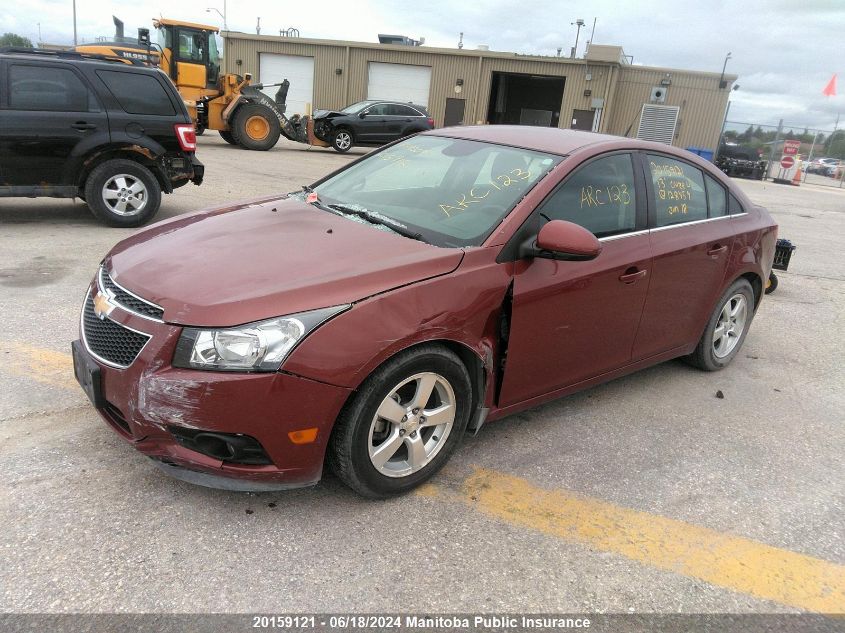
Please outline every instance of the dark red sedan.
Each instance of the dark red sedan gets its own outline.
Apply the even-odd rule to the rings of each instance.
[[[763,295],[775,249],[776,225],[714,166],[673,147],[595,134],[548,128],[485,126],[431,131],[377,150],[298,193],[204,211],[158,224],[118,244],[103,261],[83,303],[80,340],[73,344],[76,375],[99,413],[114,430],[173,476],[213,487],[259,490],[315,484],[327,460],[344,482],[363,495],[381,497],[409,490],[432,476],[451,456],[465,432],[507,415],[672,358],[685,357],[703,370],[720,370],[738,354]]]

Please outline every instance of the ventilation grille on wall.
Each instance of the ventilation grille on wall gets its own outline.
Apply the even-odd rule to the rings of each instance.
[[[667,106],[647,104],[643,104],[637,136],[638,139],[658,142],[671,145],[674,137],[679,111],[679,106]]]
[[[660,103],[665,103],[667,89],[663,86],[656,86],[651,89],[650,100],[651,102]]]

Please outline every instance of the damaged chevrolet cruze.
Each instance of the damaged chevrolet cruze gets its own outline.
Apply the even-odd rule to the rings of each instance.
[[[203,211],[160,223],[119,242],[104,258],[84,298],[79,340],[72,344],[76,376],[99,414],[117,433],[169,474],[199,484],[237,490],[267,490],[315,484],[328,463],[346,485],[368,497],[384,497],[408,491],[433,476],[453,455],[463,436],[490,421],[669,359],[683,357],[706,371],[724,368],[740,350],[763,294],[775,248],[776,224],[720,172],[694,155],[668,146],[583,132],[531,127],[487,126],[433,130],[377,150],[298,192]]]

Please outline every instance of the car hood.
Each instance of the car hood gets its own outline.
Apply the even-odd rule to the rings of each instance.
[[[206,211],[157,224],[117,244],[104,263],[118,285],[164,308],[164,320],[176,324],[213,327],[230,326],[313,309],[351,303],[367,297],[455,270],[463,257],[463,250],[436,247],[329,213],[294,199],[275,200]]]
[[[312,117],[315,120],[325,118],[332,118],[346,116],[350,116],[350,114],[337,111],[326,110],[318,109],[313,112]]]

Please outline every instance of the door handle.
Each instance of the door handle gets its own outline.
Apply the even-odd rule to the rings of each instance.
[[[720,245],[716,244],[707,251],[708,256],[716,256],[726,251],[728,246],[724,245]]]
[[[71,125],[71,127],[77,130],[82,131],[96,129],[97,126],[94,124],[88,123],[84,121],[79,121]]]
[[[628,269],[625,274],[621,275],[619,278],[620,281],[626,284],[630,284],[635,282],[640,279],[646,276],[647,270]]]

